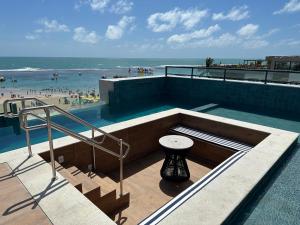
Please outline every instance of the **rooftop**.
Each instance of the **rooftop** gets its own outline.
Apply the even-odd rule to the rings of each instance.
[[[134,224],[138,222],[147,223],[147,219],[167,224],[179,224],[183,221],[201,221],[205,224],[218,224],[224,221],[243,200],[257,183],[263,178],[270,169],[297,139],[298,134],[290,132],[210,115],[182,109],[174,109],[104,127],[104,130],[127,141],[132,143],[131,152],[125,162],[124,173],[124,186],[125,192],[130,194],[129,206],[120,211],[115,212],[102,205],[102,210],[106,211],[107,216],[98,208],[92,198],[87,198],[70,183],[70,179],[65,173],[59,174],[57,180],[51,183],[51,166],[46,162],[48,154],[49,147],[47,142],[31,146],[34,154],[30,159],[25,148],[0,154],[1,163],[6,163],[35,200],[52,224],[71,224],[75,222],[79,224],[89,224],[97,221],[101,224],[113,224],[113,220],[118,223]],[[158,147],[158,137],[168,133],[171,126],[178,123],[183,124],[202,124],[201,127],[220,134],[250,141],[248,134],[252,133],[252,142],[257,144],[250,152],[236,155],[234,160],[226,155],[218,159],[212,154],[206,155],[198,152],[199,144],[206,149],[219,154],[220,149],[214,145],[210,146],[204,145],[199,142],[188,158],[188,165],[192,175],[189,181],[175,186],[161,179],[159,172],[164,156]],[[70,137],[65,137],[54,140],[56,161],[60,155],[65,155],[63,165],[68,170],[74,163],[79,172],[69,170],[75,177],[80,173],[84,173],[100,186],[102,197],[114,190],[118,192],[118,169],[114,161],[104,164],[103,157],[108,161],[109,157],[101,152],[97,152],[97,170],[94,174],[86,171],[90,155],[84,144],[78,148],[78,141]],[[17,203],[24,202],[24,197],[17,198]],[[160,207],[169,213],[157,211]],[[232,190],[224,195],[223,190]],[[90,136],[88,131],[83,135]],[[228,186],[235,186],[234,190]],[[182,217],[182,213],[189,216]],[[205,183],[210,176],[210,181]],[[208,157],[213,157],[210,161]]]

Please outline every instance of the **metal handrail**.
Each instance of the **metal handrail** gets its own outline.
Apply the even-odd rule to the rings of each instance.
[[[213,70],[218,70],[222,72],[224,72],[223,73],[222,77],[216,77],[217,78],[222,79],[225,81],[228,79],[231,80],[247,80],[263,82],[266,84],[270,82],[271,83],[280,83],[287,84],[285,83],[296,84],[300,84],[300,82],[296,81],[282,82],[283,81],[269,80],[268,77],[269,73],[291,73],[300,74],[300,71],[288,70],[278,70],[262,69],[242,68],[237,68],[217,67],[193,66],[166,66],[165,69],[165,78],[169,75],[182,76],[189,76],[192,78],[195,76],[200,76],[193,73],[195,69],[202,70],[208,70],[206,71]],[[232,77],[228,77],[228,71],[238,71],[253,72],[257,72],[261,73],[262,77],[262,79],[241,79]],[[184,73],[171,73],[167,70],[170,69],[190,69],[190,74]],[[212,76],[208,76],[208,78],[216,78],[215,77]]]
[[[169,65],[171,66],[164,66],[168,69],[171,68],[188,69],[192,69],[192,68],[196,69],[200,69],[217,70],[215,69],[224,70],[235,70],[244,71],[248,71],[267,72],[265,71],[272,72],[283,72],[296,73],[300,73],[300,71],[292,70],[280,70],[268,69],[262,68],[262,69],[244,68],[237,68],[223,67],[219,67],[213,66],[215,67],[198,66],[173,66]]]
[[[96,148],[120,159],[120,195],[123,196],[123,160],[128,154],[130,149],[130,145],[122,140],[98,128],[76,116],[54,105],[50,105],[36,98],[20,98],[18,99],[11,99],[4,101],[3,105],[4,107],[4,115],[10,118],[18,116],[20,121],[20,127],[25,130],[29,156],[33,156],[32,155],[29,131],[48,127],[48,138],[50,150],[50,154],[52,170],[52,179],[56,179],[56,175],[54,155],[53,146],[52,134],[51,129],[55,129],[81,141],[92,146],[93,148],[93,166],[96,170],[95,152],[95,148]],[[58,112],[63,115],[72,120],[86,126],[91,129],[92,133],[92,138],[90,138],[81,134],[73,132],[73,131],[65,127],[55,123],[51,121],[50,110]],[[104,142],[106,137],[107,137],[117,142],[120,147],[120,151],[119,154],[106,148],[100,145]],[[14,114],[13,112],[8,112],[8,103],[18,102],[19,100],[22,104],[22,108],[18,114]],[[32,116],[46,123],[36,125],[28,126],[28,115]],[[26,107],[25,102],[26,100],[35,101],[42,106]],[[95,141],[95,131],[100,132],[103,136],[101,141]],[[32,113],[35,111],[39,111],[43,110],[46,115],[46,119],[41,116]],[[124,146],[126,147],[124,152]]]
[[[46,105],[48,104],[36,98],[32,97],[28,97],[26,98],[22,98],[8,99],[3,102],[3,104],[4,116],[10,118],[16,117],[20,116],[17,114],[11,113],[13,112],[8,112],[8,104],[10,103],[21,102],[22,104],[22,108],[25,108],[25,101],[35,101],[40,104],[42,105]]]
[[[49,107],[50,108],[54,105],[46,105],[44,106],[32,108],[26,108],[20,111],[20,117],[19,117],[21,122],[20,125],[22,129],[27,130],[38,129],[47,127],[47,119],[44,118],[35,114],[31,113],[31,111],[36,110],[46,109]],[[102,150],[105,152],[117,157],[121,157],[122,156],[100,145],[104,142],[98,142],[83,135],[82,134],[76,133],[65,127],[51,121],[50,120],[51,127],[56,130],[62,132],[66,134],[82,141],[86,143]],[[30,115],[35,117],[45,122],[45,124],[35,125],[31,126],[27,126],[25,123],[24,117],[28,115]],[[126,157],[128,153],[128,149],[122,157],[124,158]],[[119,139],[120,141],[121,143],[121,139]],[[124,142],[123,143],[125,146]]]

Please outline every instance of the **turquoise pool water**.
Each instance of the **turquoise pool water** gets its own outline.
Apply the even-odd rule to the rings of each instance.
[[[75,115],[87,121],[97,127],[100,127],[123,121],[143,116],[162,111],[170,109],[176,107],[176,105],[166,104],[157,104],[129,111],[116,114],[110,114],[109,109],[106,105],[98,105],[82,109],[75,110],[71,111]],[[12,127],[6,127],[4,128],[0,128],[0,153],[20,148],[26,146],[25,139],[25,133],[23,132],[19,135],[14,134]],[[60,116],[52,116],[52,121],[61,124],[74,131],[79,132],[86,130],[86,127],[80,125],[64,117]],[[46,129],[38,129],[30,132],[31,140],[32,144],[41,143],[39,142],[47,141],[47,133]],[[65,135],[57,131],[53,130],[53,138],[57,138]],[[29,124],[37,124],[38,121],[33,120]],[[190,108],[187,105],[186,108]]]
[[[229,224],[239,224],[252,225],[256,224],[263,225],[272,225],[276,224],[285,225],[293,225],[300,224],[300,144],[300,140],[298,140],[298,144],[289,156],[276,170],[269,181],[262,187],[242,212],[237,215],[234,220],[229,222]],[[272,115],[269,115],[264,112],[258,112],[218,107],[214,109],[207,111],[209,114],[221,116],[272,127],[300,133],[300,115],[285,115],[272,113]]]

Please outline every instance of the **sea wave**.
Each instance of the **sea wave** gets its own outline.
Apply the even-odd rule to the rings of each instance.
[[[60,68],[62,69],[58,68],[40,68],[24,67],[25,68],[11,69],[0,69],[0,72],[35,72],[39,71],[40,72],[53,71],[57,72],[64,71],[99,71],[108,70],[112,68]]]
[[[116,68],[123,69],[127,69],[131,68],[135,69],[140,68],[153,68],[156,66],[144,66],[132,65],[130,66],[115,66]]]
[[[29,72],[40,71],[41,69],[41,68],[25,67],[21,68],[15,69],[4,69],[0,70],[1,71],[17,72]]]
[[[163,65],[155,66],[155,68],[166,68],[164,67],[169,66],[184,67],[192,67],[203,66],[198,64],[197,65],[193,64],[185,64],[187,65],[179,64],[169,64],[167,65]]]

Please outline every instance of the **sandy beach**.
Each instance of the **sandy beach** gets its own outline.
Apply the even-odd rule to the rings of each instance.
[[[41,91],[37,91],[32,89],[26,90],[15,89],[9,88],[0,88],[0,112],[3,112],[3,102],[8,99],[33,97],[37,98],[44,102],[51,105],[55,105],[65,110],[69,110],[72,109],[85,107],[91,103],[95,103],[99,101],[99,96],[93,96],[92,92],[87,93],[79,92],[77,93],[74,91],[58,89],[49,89]],[[20,108],[22,104],[18,103],[18,108]]]

